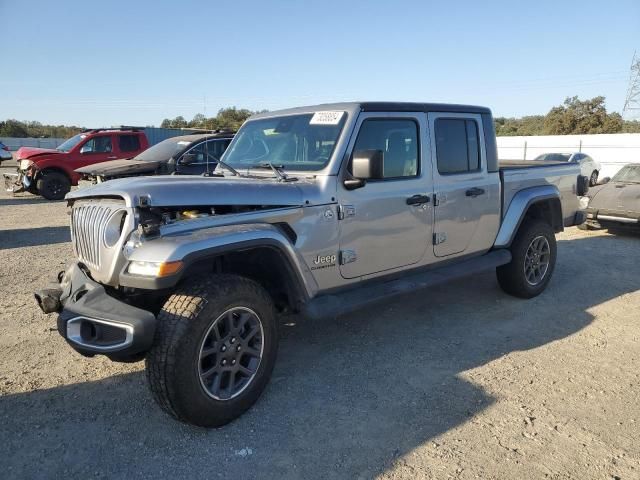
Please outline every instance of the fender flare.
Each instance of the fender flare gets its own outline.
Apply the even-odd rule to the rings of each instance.
[[[185,265],[173,275],[159,278],[143,277],[129,274],[124,267],[119,276],[119,282],[121,286],[155,290],[170,288],[176,285],[189,268],[199,262],[229,253],[266,247],[276,250],[285,262],[285,266],[295,283],[296,288],[304,299],[312,298],[318,290],[318,286],[308,267],[296,250],[291,240],[284,231],[272,224],[239,224],[206,228],[187,233],[180,233],[146,241],[127,256],[127,266],[130,261],[163,262],[182,261]]]
[[[561,210],[560,193],[556,186],[552,185],[545,185],[528,188],[520,191],[515,194],[508,207],[504,216],[494,244],[494,248],[502,248],[509,247],[528,211],[531,206],[537,203],[550,200],[556,200],[560,213],[559,219],[563,219]]]

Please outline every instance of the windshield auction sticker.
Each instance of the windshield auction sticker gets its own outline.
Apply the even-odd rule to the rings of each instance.
[[[339,111],[319,111],[315,112],[312,118],[309,123],[311,125],[337,125],[340,121],[344,113],[345,112]]]

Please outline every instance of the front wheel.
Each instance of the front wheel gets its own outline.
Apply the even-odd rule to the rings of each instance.
[[[219,427],[235,419],[251,407],[261,394],[270,378],[276,358],[278,341],[276,317],[271,298],[261,286],[252,280],[234,275],[216,275],[211,277],[197,277],[186,282],[167,300],[159,315],[154,344],[146,358],[146,371],[151,390],[156,401],[165,411],[181,421],[203,427]]]
[[[71,184],[67,176],[58,172],[51,171],[49,172],[43,173],[42,177],[37,181],[37,192],[47,200],[62,200],[70,190]]]
[[[593,171],[590,177],[589,183],[591,187],[597,185],[598,181],[598,173],[597,171]]]
[[[496,269],[497,277],[500,286],[508,294],[522,298],[532,298],[542,293],[550,280],[555,266],[557,251],[555,235],[551,226],[543,221],[531,220],[521,226],[511,246],[512,260],[507,264]]]

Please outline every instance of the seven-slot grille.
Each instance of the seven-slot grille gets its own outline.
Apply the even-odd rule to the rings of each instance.
[[[86,264],[95,268],[100,268],[100,261],[103,235],[106,224],[113,213],[123,209],[123,206],[115,203],[97,202],[88,202],[90,203],[75,204],[71,211],[71,229],[72,241],[75,253],[79,260]]]

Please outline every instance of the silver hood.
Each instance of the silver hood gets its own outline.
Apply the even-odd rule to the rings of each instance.
[[[248,205],[299,206],[328,203],[334,203],[333,195],[323,193],[326,189],[327,178],[314,178],[288,182],[280,182],[271,177],[257,178],[184,176],[156,176],[154,177],[135,177],[112,180],[87,188],[76,190],[67,194],[66,200],[74,200],[101,197],[119,197],[124,199],[127,207],[135,207],[140,205],[140,196],[146,197],[146,204],[153,207],[166,206],[175,207],[201,205]]]

